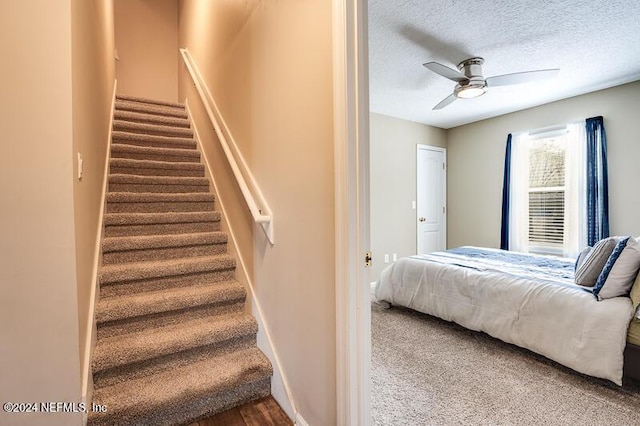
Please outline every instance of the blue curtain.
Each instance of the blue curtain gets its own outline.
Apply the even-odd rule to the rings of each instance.
[[[586,198],[587,212],[587,244],[592,246],[601,239],[609,236],[608,178],[606,134],[602,116],[586,119],[587,154]]]
[[[510,193],[510,180],[511,158],[511,152],[512,136],[510,133],[507,138],[505,156],[503,186],[502,203],[502,214],[501,239],[500,248],[503,250],[509,250],[509,215]]]

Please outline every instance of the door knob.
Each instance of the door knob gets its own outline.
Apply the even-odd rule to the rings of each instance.
[[[420,217],[418,220],[421,222],[425,222],[426,220],[426,218],[424,217]]]

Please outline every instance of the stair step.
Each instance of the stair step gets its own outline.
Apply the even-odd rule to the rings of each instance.
[[[171,107],[179,109],[183,109],[186,107],[182,103],[160,100],[134,96],[122,94],[119,94],[115,96],[117,100],[147,104],[158,105],[167,107]]]
[[[133,317],[98,324],[97,331],[97,339],[101,339],[114,336],[127,334],[138,331],[167,326],[201,318],[237,314],[246,312],[244,297],[243,299],[224,301],[209,304],[193,306],[179,310],[172,310],[156,314]],[[104,286],[100,292],[100,297],[105,299],[126,298],[143,294],[170,290],[187,287],[193,285],[201,286],[210,285],[216,286],[233,281],[233,277],[224,281],[214,282],[207,282],[196,284],[182,284],[157,288],[140,293],[139,289],[125,288],[128,286]]]
[[[104,215],[104,219],[105,225],[123,225],[146,224],[172,224],[202,222],[211,222],[220,220],[220,213],[215,211],[210,212],[180,212],[158,213],[108,213]]]
[[[209,182],[207,178],[201,177],[177,177],[155,176],[142,176],[123,174],[113,174],[108,176],[109,188],[109,192],[159,193],[191,193],[196,192],[209,193]]]
[[[100,285],[116,284],[125,282],[146,280],[158,278],[175,277],[205,273],[214,273],[220,271],[227,271],[235,268],[235,259],[229,255],[225,255],[206,256],[187,258],[172,259],[163,261],[149,261],[110,265],[103,265],[99,277],[99,281]]]
[[[118,192],[111,192],[106,195],[107,207],[107,213],[155,213],[178,212],[209,212],[213,211],[215,196],[209,192],[207,193],[140,193]]]
[[[227,237],[225,233],[221,232],[216,232],[212,233],[180,234],[149,236],[115,237],[108,237],[103,239],[102,247],[103,253],[159,248],[176,247],[183,247],[197,245],[219,244],[227,242]]]
[[[213,211],[208,211],[180,212],[140,213],[106,213],[104,218],[105,226],[105,237],[141,235],[176,234],[203,232],[213,232],[220,231],[220,216],[219,212]]]
[[[114,110],[114,118],[118,120],[151,124],[157,124],[180,127],[189,128],[190,124],[189,120],[185,118],[166,116],[160,116],[158,115],[139,112],[120,110]]]
[[[123,174],[163,176],[204,177],[205,173],[204,164],[199,163],[169,162],[142,160],[135,160],[119,158],[110,159],[110,172],[113,174]]]
[[[94,382],[94,389],[115,385],[129,380],[133,380],[157,374],[172,369],[187,365],[207,358],[218,357],[228,354],[234,351],[243,351],[256,346],[257,342],[257,335],[251,334],[224,342],[222,345],[206,345],[200,346],[184,351],[165,355],[149,359],[142,362],[129,364],[115,368],[99,371],[93,374]],[[222,315],[239,315],[244,311],[240,309],[233,313]],[[185,321],[182,317],[180,321]],[[177,321],[174,325],[178,325]]]
[[[179,185],[202,186],[207,186],[209,182],[207,178],[203,177],[194,177],[150,176],[142,176],[122,174],[109,174],[109,183],[131,183],[144,184],[167,185]]]
[[[141,133],[147,135],[174,136],[192,138],[193,136],[193,132],[190,128],[186,128],[153,124],[140,123],[118,120],[113,120],[113,131],[123,131],[133,133]]]
[[[148,134],[125,131],[112,131],[112,139],[114,144],[119,144],[151,147],[166,148],[190,149],[197,150],[197,142],[191,137],[168,136]]]
[[[139,363],[153,358],[184,351],[207,345],[223,345],[225,341],[233,339],[240,339],[248,335],[256,334],[258,330],[256,321],[250,314],[242,313],[236,315],[200,318],[166,326],[111,337],[98,340],[93,354],[92,367],[94,373],[128,364]]]
[[[268,359],[256,347],[214,357],[210,357],[147,376],[124,381],[111,386],[96,388],[93,394],[93,402],[109,407],[106,413],[89,412],[88,425],[127,424],[184,424],[220,412],[269,393],[269,376],[273,373]]]
[[[141,202],[156,203],[160,203],[173,202],[177,203],[186,202],[212,202],[215,200],[215,196],[210,193],[189,193],[185,194],[181,193],[168,194],[158,193],[140,193],[118,192],[111,192],[106,195],[107,202],[126,202],[137,203]]]
[[[203,306],[230,304],[244,301],[246,296],[246,289],[237,281],[199,284],[174,288],[139,294],[108,297],[101,297],[96,308],[96,321],[98,327],[107,322],[121,321],[134,318],[190,308],[192,309]]]
[[[220,254],[226,252],[227,237],[226,233],[220,232],[173,234],[163,235],[137,236],[105,237],[102,244],[103,258],[103,264],[121,263],[200,256]]]
[[[115,105],[115,111],[123,111],[140,112],[142,113],[176,117],[181,118],[188,118],[188,114],[184,108],[179,108],[154,104],[142,103],[134,101],[116,100]]]
[[[114,143],[111,148],[111,158],[122,158],[138,160],[158,161],[177,162],[189,162],[200,163],[200,154],[197,150],[193,149],[159,148],[161,147],[147,147],[124,144]]]

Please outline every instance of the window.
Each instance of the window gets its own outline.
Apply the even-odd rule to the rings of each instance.
[[[509,186],[509,250],[561,255],[569,257],[577,256],[580,247],[584,246],[586,217],[584,213],[585,173],[586,156],[585,141],[586,134],[582,123],[573,123],[553,128],[536,131],[514,133],[511,146],[511,176]]]
[[[562,253],[565,236],[564,228],[565,216],[565,177],[566,169],[565,165],[566,145],[565,134],[555,137],[545,138],[531,141],[529,152],[529,178],[528,239],[530,251],[539,252]]]

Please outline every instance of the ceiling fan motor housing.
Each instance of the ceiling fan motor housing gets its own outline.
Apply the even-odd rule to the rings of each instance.
[[[459,63],[457,67],[468,79],[457,84],[454,89],[455,96],[461,98],[471,98],[479,96],[485,93],[487,88],[485,80],[482,73],[482,66],[484,62],[484,58],[476,57],[475,58],[471,58]]]
[[[480,57],[474,57],[463,61],[457,65],[458,70],[470,79],[474,77],[482,77],[482,66],[484,62],[484,59]]]

